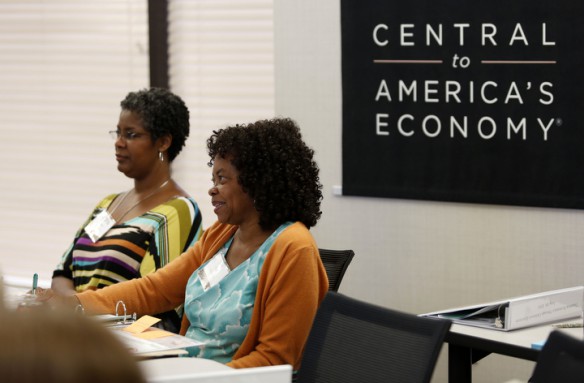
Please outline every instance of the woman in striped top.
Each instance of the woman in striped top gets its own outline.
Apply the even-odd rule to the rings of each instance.
[[[115,154],[118,170],[134,181],[134,187],[126,192],[109,195],[99,202],[87,220],[81,227],[53,273],[52,288],[57,294],[68,295],[83,291],[99,289],[109,285],[143,276],[165,265],[175,259],[198,239],[202,232],[202,219],[197,203],[171,178],[171,164],[181,150],[189,134],[189,110],[181,99],[166,89],[152,88],[129,93],[121,103],[121,111],[117,129],[110,132],[115,141]]]

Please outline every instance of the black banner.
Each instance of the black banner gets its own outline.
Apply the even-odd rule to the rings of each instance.
[[[583,73],[584,1],[491,0],[487,1],[423,0],[398,1],[342,0],[343,170],[343,194],[349,195],[584,209],[584,177],[581,168],[584,163],[584,125],[581,121]]]

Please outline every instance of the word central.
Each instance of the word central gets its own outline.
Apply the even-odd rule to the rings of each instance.
[[[529,37],[521,23],[516,23],[513,31],[510,36],[498,36],[498,30],[496,25],[491,23],[482,23],[480,26],[480,34],[479,39],[482,46],[497,46],[499,41],[504,41],[510,46],[517,44],[528,46],[534,41],[542,46],[554,46],[556,41],[550,41],[547,34],[547,27],[546,23],[541,23],[541,32],[536,35],[529,36]],[[425,33],[425,45],[430,46],[434,45],[443,46],[444,42],[444,32],[445,26],[441,23],[436,25],[426,24],[421,28],[415,24],[401,24],[396,28],[400,46],[416,46],[416,39],[420,32]],[[389,45],[389,41],[393,37],[391,28],[386,24],[381,23],[376,25],[373,29],[372,35],[373,41],[377,46],[383,47]],[[467,33],[471,27],[471,23],[455,23],[447,27],[452,29],[457,37],[459,46],[464,46],[466,41],[471,33]]]

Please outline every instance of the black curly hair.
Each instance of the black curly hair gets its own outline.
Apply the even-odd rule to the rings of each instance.
[[[172,136],[172,141],[171,145],[168,149],[168,158],[171,163],[180,152],[184,146],[185,142],[189,135],[189,111],[183,100],[178,96],[166,89],[153,87],[152,88],[140,90],[136,92],[130,92],[120,104],[123,110],[127,110],[137,114],[141,117],[145,130],[149,132],[153,142],[163,136],[168,134]]]
[[[299,127],[295,122],[288,118],[267,119],[244,125],[236,125],[215,131],[207,141],[208,153],[210,157],[209,166],[213,166],[213,161],[216,156],[229,160],[239,172],[238,182],[246,193],[251,197],[260,216],[260,227],[272,230],[287,221],[301,221],[308,228],[315,226],[321,215],[320,206],[322,198],[322,186],[319,180],[319,169],[313,158],[314,151],[303,142]]]

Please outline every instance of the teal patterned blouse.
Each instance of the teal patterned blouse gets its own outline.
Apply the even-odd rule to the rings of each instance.
[[[230,361],[247,334],[254,305],[260,272],[266,255],[279,234],[293,222],[287,222],[282,225],[245,261],[232,270],[216,284],[205,291],[199,277],[198,271],[205,267],[210,261],[205,263],[191,275],[186,287],[185,304],[184,308],[190,325],[185,335],[190,338],[201,341],[204,345],[187,349],[190,356],[215,360],[222,363],[226,363]],[[216,255],[224,258],[233,240],[232,236]]]

